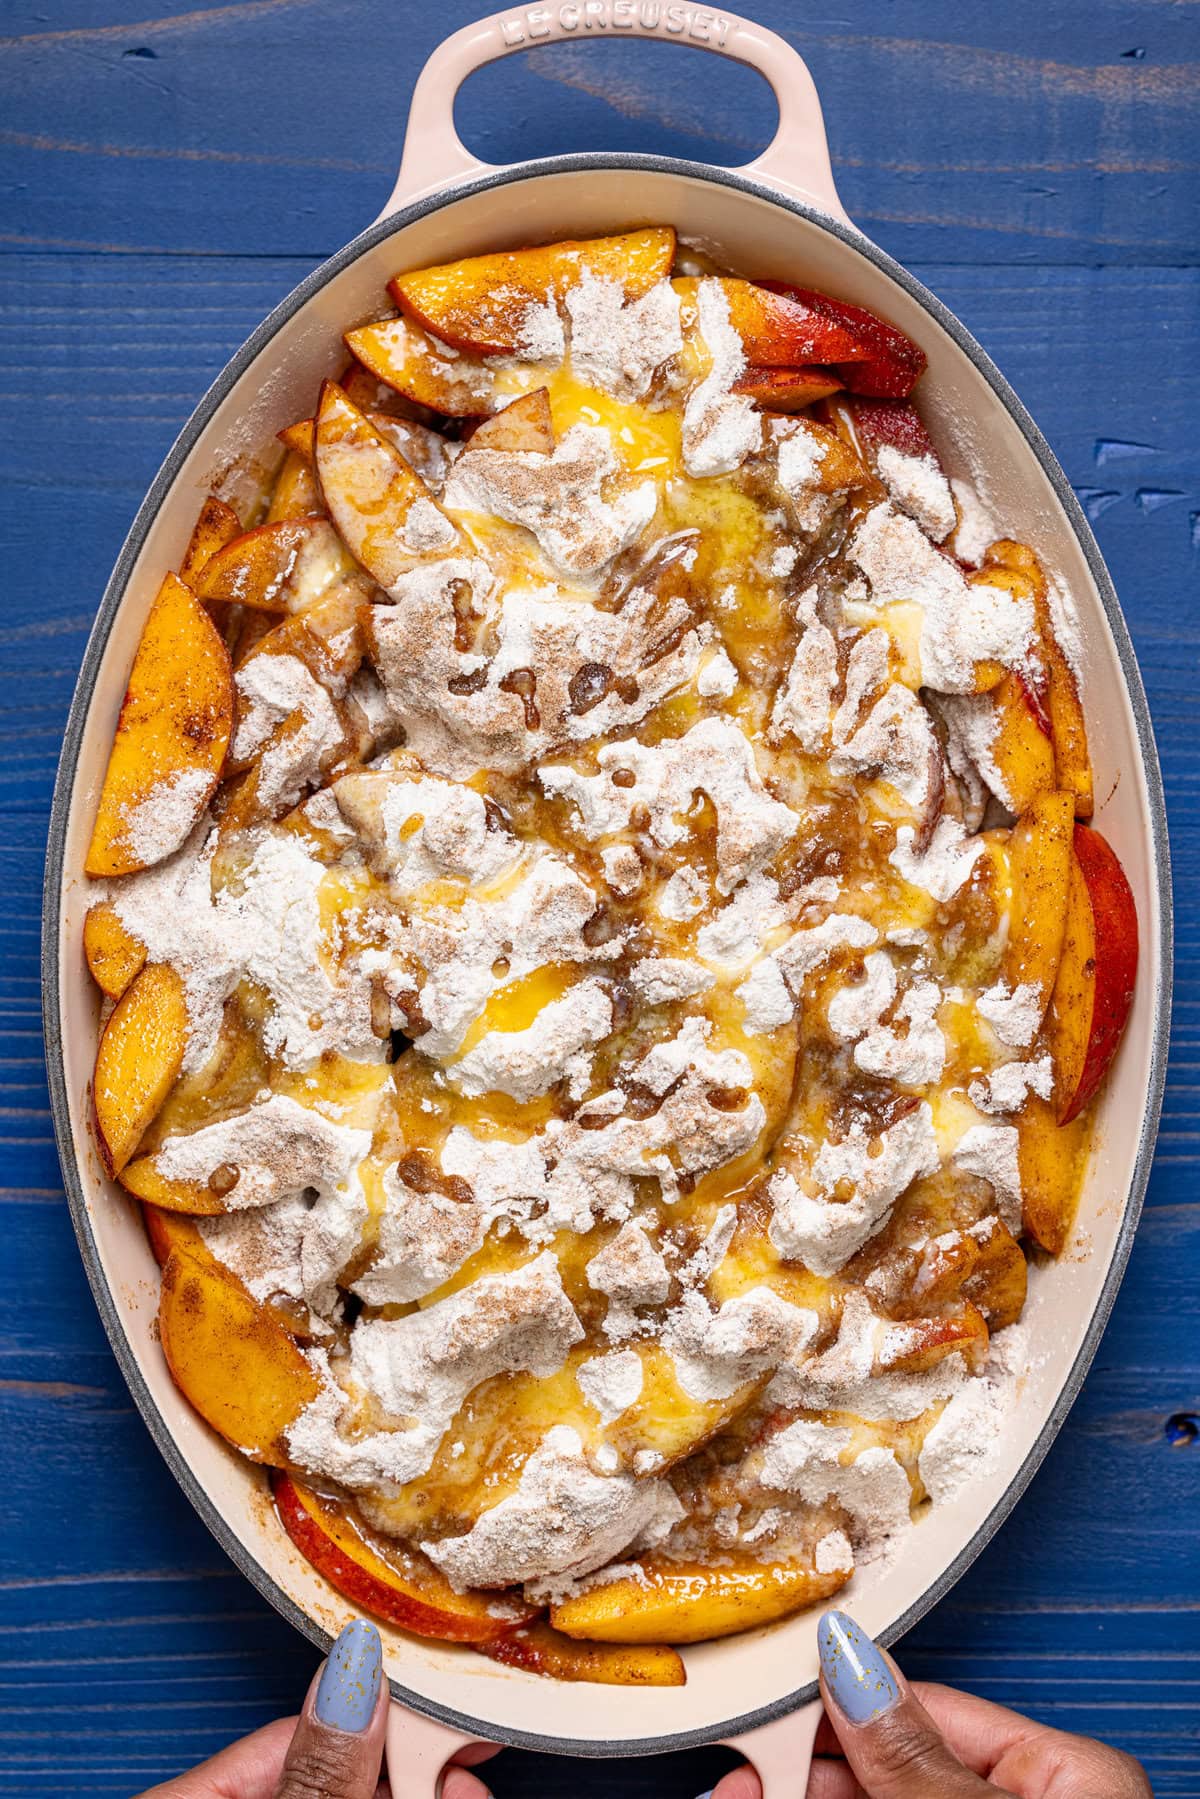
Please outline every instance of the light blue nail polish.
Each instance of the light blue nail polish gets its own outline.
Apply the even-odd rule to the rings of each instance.
[[[896,1681],[881,1652],[874,1642],[848,1614],[836,1609],[823,1614],[818,1629],[818,1645],[823,1672],[832,1697],[852,1724],[866,1724],[891,1709],[900,1696]]]
[[[381,1642],[376,1626],[359,1618],[343,1629],[333,1646],[320,1677],[314,1703],[314,1712],[320,1722],[346,1732],[357,1733],[366,1729],[373,1717],[381,1680]]]

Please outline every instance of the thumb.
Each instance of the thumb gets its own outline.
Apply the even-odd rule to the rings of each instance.
[[[844,1612],[831,1610],[822,1617],[818,1630],[822,1695],[826,1710],[853,1774],[869,1799],[994,1799],[1000,1791],[962,1765],[889,1656]]]
[[[275,1799],[375,1799],[381,1768],[386,1729],[387,1691],[382,1678],[381,1640],[375,1626],[359,1618],[343,1628],[308,1696],[289,1747]]]

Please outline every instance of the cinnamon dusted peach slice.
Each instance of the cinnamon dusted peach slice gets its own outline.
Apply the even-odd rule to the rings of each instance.
[[[1009,931],[1002,968],[1003,977],[1011,989],[1027,983],[1037,989],[1043,1013],[1053,993],[1061,956],[1067,916],[1073,841],[1073,799],[1068,792],[1056,791],[1039,795],[1012,831],[1009,843],[1011,898],[1009,913]]]
[[[118,1175],[131,1158],[179,1075],[187,1040],[188,1020],[182,981],[170,964],[153,964],[143,969],[116,1005],[105,1026],[98,1048],[92,1085],[99,1144],[109,1174]]]
[[[1030,681],[1023,675],[1010,670],[991,691],[995,722],[990,755],[999,783],[998,797],[1018,816],[1027,812],[1039,797],[1055,790],[1055,762],[1049,722],[1040,700]]]
[[[1018,1131],[1018,1155],[1022,1194],[1022,1230],[1050,1255],[1058,1256],[1064,1248],[1076,1210],[1088,1133],[1086,1120],[1077,1117],[1064,1125],[1059,1122],[1053,1104],[1029,1093],[1016,1120]]]
[[[282,614],[301,611],[353,572],[353,564],[327,517],[311,516],[265,524],[239,536],[211,558],[200,578],[197,593],[205,601],[226,601],[269,613]]]
[[[213,554],[241,533],[242,527],[237,514],[228,504],[213,495],[205,500],[193,531],[180,571],[180,578],[192,588]]]
[[[1076,823],[1064,938],[1058,973],[1047,1024],[1049,1046],[1054,1066],[1057,1115],[1063,1125],[1075,1119],[1096,1093],[1116,1053],[1132,1005],[1138,958],[1138,928],[1133,896],[1121,864],[1106,840],[1092,828]]]
[[[473,448],[535,452],[548,455],[553,452],[555,445],[548,390],[542,387],[520,396],[481,423],[472,434],[469,440]]]
[[[452,357],[413,320],[402,317],[365,326],[346,333],[345,343],[365,371],[406,399],[450,417],[459,417],[489,412],[496,406],[496,368],[481,359],[460,354]]]
[[[401,574],[427,554],[444,554],[461,541],[458,529],[436,503],[428,487],[405,458],[348,399],[338,384],[327,381],[323,386],[314,430],[314,454],[318,481],[328,510],[348,548],[365,570],[385,589],[392,588]]]
[[[752,398],[764,410],[789,413],[797,412],[827,398],[840,389],[843,383],[832,371],[818,367],[806,368],[770,368],[751,365],[734,382],[734,391]]]
[[[146,961],[146,948],[128,931],[111,902],[103,901],[91,906],[84,919],[83,946],[89,971],[102,992],[115,1000],[120,998]]]
[[[221,772],[233,723],[233,680],[228,653],[212,621],[181,580],[169,574],[151,608],[133,664],[105,776],[84,869],[91,876],[115,876],[137,872],[164,859],[180,847],[207,804]]]
[[[686,1672],[678,1652],[663,1643],[611,1644],[574,1640],[540,1619],[476,1647],[490,1659],[537,1674],[561,1680],[628,1686],[681,1686],[686,1684]]]
[[[526,347],[548,305],[552,307],[586,276],[618,284],[628,299],[640,298],[669,272],[675,253],[675,234],[672,228],[645,228],[618,236],[554,244],[480,256],[407,273],[390,281],[389,290],[401,311],[454,348],[478,354],[514,352]]]
[[[159,1311],[160,1340],[172,1377],[189,1402],[212,1427],[251,1459],[277,1466],[287,1465],[286,1434],[320,1390],[320,1379],[271,1309],[253,1298],[239,1279],[206,1251],[177,1240],[163,1271]]]
[[[508,1595],[457,1592],[429,1560],[412,1547],[377,1536],[339,1505],[323,1498],[287,1474],[278,1474],[272,1483],[277,1513],[288,1535],[306,1558],[341,1594],[363,1609],[420,1636],[486,1646],[536,1617],[536,1608]]]
[[[550,1623],[565,1635],[611,1643],[692,1643],[723,1637],[770,1623],[832,1596],[849,1579],[850,1568],[823,1573],[805,1565],[734,1560],[715,1566],[660,1560],[650,1556],[639,1558],[639,1573],[607,1581],[551,1607]]]
[[[834,356],[815,357],[811,360],[837,362],[845,386],[853,392],[881,398],[907,398],[926,367],[927,359],[923,351],[899,329],[865,309],[823,293],[780,282],[768,282],[763,285],[835,324],[855,341],[855,355],[845,360]]]
[[[996,1332],[1017,1321],[1023,1312],[1027,1290],[1027,1263],[1020,1245],[1006,1226],[996,1217],[972,1230],[970,1239],[977,1249],[977,1259],[962,1286],[962,1295],[980,1310],[991,1332]]]

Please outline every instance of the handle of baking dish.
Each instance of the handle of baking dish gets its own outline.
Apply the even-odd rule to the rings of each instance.
[[[759,1775],[764,1799],[796,1799],[796,1795],[804,1793],[812,1760],[816,1734],[823,1710],[820,1700],[815,1701],[771,1723],[737,1737],[724,1739],[724,1745],[742,1754]]]
[[[492,168],[469,152],[454,129],[454,98],[469,73],[496,59],[546,43],[627,37],[652,38],[700,48],[756,68],[772,88],[779,108],[778,130],[765,151],[738,171],[812,205],[846,223],[850,223],[836,194],[819,97],[806,63],[784,39],[771,30],[730,13],[670,0],[554,0],[550,3],[489,16],[459,30],[441,43],[422,68],[413,91],[397,183],[380,217],[385,218],[412,201],[450,187]]]
[[[481,1740],[415,1712],[393,1701],[389,1709],[386,1745],[386,1767],[392,1799],[436,1799],[441,1774],[447,1762],[460,1750]]]

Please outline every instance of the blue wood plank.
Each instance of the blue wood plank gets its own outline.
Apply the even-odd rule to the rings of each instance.
[[[144,0],[59,0],[51,20],[30,0],[9,0],[0,50],[0,527],[8,551],[0,633],[0,1023],[0,1473],[6,1500],[0,1544],[0,1794],[132,1794],[299,1702],[314,1657],[230,1568],[166,1474],[124,1390],[90,1302],[63,1203],[40,1058],[37,922],[47,803],[63,721],[87,628],[117,546],[169,440],[229,353],[280,296],[376,209],[390,181],[410,82],[434,38],[482,8],[454,0],[431,18],[403,0],[200,0],[147,20]],[[910,1672],[966,1686],[1058,1724],[1116,1740],[1144,1758],[1161,1799],[1200,1799],[1200,1443],[1180,1444],[1168,1420],[1200,1409],[1197,1164],[1200,1159],[1200,833],[1194,736],[1200,636],[1195,596],[1200,550],[1200,273],[1197,269],[1197,42],[1193,8],[1176,0],[1099,0],[966,11],[939,0],[845,1],[834,18],[763,0],[754,9],[808,55],[824,94],[842,191],[855,215],[945,298],[993,352],[1043,425],[1092,515],[1127,610],[1150,692],[1171,806],[1182,956],[1164,1133],[1131,1269],[1085,1393],[1027,1497],[999,1538],[903,1648]],[[648,148],[737,161],[769,135],[772,108],[752,78],[651,46],[571,45],[478,76],[463,98],[461,125],[481,154],[497,160],[585,145]],[[728,1763],[717,1751],[612,1767],[505,1754],[489,1773],[498,1797],[622,1792],[690,1799]]]
[[[147,22],[144,6],[62,0],[48,21],[31,7],[11,6],[0,62],[5,243],[22,246],[324,255],[370,219],[388,193],[412,79],[438,38],[482,11],[479,0],[448,0],[436,9],[379,6],[375,0],[255,0],[242,4],[178,0]],[[803,17],[789,0],[758,0],[756,15],[791,39],[810,61],[826,104],[838,176],[850,211],[903,260],[1194,262],[1198,240],[1196,40],[1192,8],[1165,0],[1111,0],[1055,6],[1024,0],[986,11],[937,0],[898,0],[886,9],[851,0],[832,17]],[[674,45],[589,42],[543,48],[474,79],[461,105],[464,131],[481,154],[497,162],[584,147],[655,149],[733,163],[747,159],[769,136],[774,107],[758,80]]]

